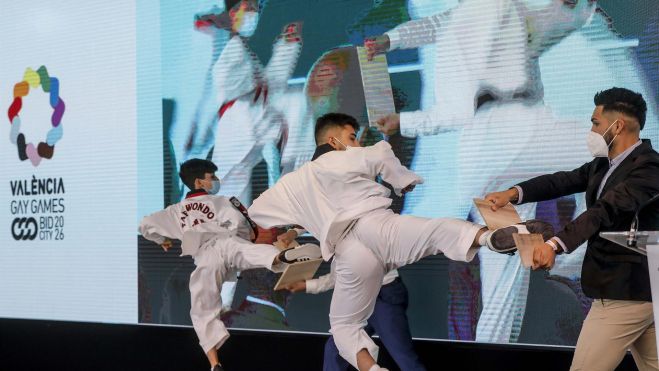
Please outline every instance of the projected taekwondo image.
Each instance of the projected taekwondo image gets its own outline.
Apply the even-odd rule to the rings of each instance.
[[[348,13],[338,1],[308,3],[301,1],[238,1],[160,2],[160,23],[163,136],[164,207],[185,199],[188,190],[178,175],[180,164],[192,158],[210,159],[218,166],[219,195],[236,198],[246,207],[282,177],[311,160],[315,149],[314,126],[317,118],[329,112],[344,112],[358,119],[358,137],[364,145],[387,140],[401,162],[426,180],[403,197],[394,196],[393,211],[424,217],[451,217],[486,224],[472,201],[538,175],[576,168],[592,159],[586,144],[595,93],[619,85],[641,93],[648,103],[647,120],[641,136],[656,140],[659,135],[656,94],[659,77],[656,67],[657,15],[633,17],[622,3],[589,1],[443,1],[415,0],[351,1]],[[408,316],[413,337],[492,342],[574,345],[591,302],[581,289],[581,268],[586,246],[557,258],[553,270],[536,272],[522,266],[519,258],[482,249],[470,263],[453,262],[442,256],[430,257],[397,271],[409,290]],[[241,271],[237,280],[222,284],[221,316],[228,327],[258,329],[326,332],[329,327],[327,316],[331,293],[310,295],[273,289],[281,275],[262,269]],[[190,325],[188,280],[194,267],[191,259],[162,253],[154,244],[139,237],[139,322]],[[539,219],[551,224],[556,231],[585,210],[584,194],[515,207],[522,220]],[[260,229],[258,242],[271,243],[286,229]],[[314,242],[313,236],[304,233],[297,242]],[[317,274],[327,274],[331,264],[323,263]]]

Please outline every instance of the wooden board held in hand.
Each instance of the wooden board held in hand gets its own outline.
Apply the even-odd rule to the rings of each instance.
[[[489,230],[493,230],[505,227],[522,222],[520,217],[513,205],[509,203],[496,211],[492,211],[491,207],[492,204],[482,199],[473,199],[474,203],[485,222]]]
[[[371,61],[368,61],[366,48],[362,47],[356,47],[359,63],[369,124],[372,127],[377,127],[377,119],[396,112],[394,103],[393,94],[387,60],[385,54],[376,55]]]
[[[295,263],[288,265],[280,278],[273,289],[278,290],[284,289],[288,285],[299,281],[311,279],[318,269],[323,259],[314,259],[312,260]]]
[[[533,263],[533,255],[535,246],[544,244],[543,238],[541,234],[522,234],[514,233],[513,238],[517,247],[518,251],[522,264],[526,268],[530,268]]]

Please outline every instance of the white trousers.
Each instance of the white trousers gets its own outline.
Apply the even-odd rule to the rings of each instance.
[[[277,248],[271,245],[255,244],[237,237],[223,237],[205,244],[194,257],[196,268],[191,274],[189,286],[191,295],[191,305],[190,316],[201,346],[205,353],[214,348],[218,350],[230,335],[220,318],[222,303],[220,292],[222,284],[236,271],[257,268],[266,268],[278,272],[282,271],[283,265],[272,266],[274,259],[280,252]]]
[[[471,247],[477,232],[482,226],[456,219],[430,219],[396,214],[389,210],[376,210],[360,218],[343,240],[336,246],[335,257],[336,281],[330,309],[330,318],[331,332],[341,356],[356,368],[356,355],[362,349],[367,349],[375,360],[379,349],[363,329],[372,313],[385,273],[391,270],[417,261],[429,255],[443,254],[450,259],[462,261],[471,261],[479,249]]]

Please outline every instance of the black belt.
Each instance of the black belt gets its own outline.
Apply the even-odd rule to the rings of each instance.
[[[244,216],[252,230],[254,234],[254,239],[253,237],[252,242],[255,242],[258,237],[258,227],[256,223],[249,217],[248,212],[244,205],[235,197],[230,197],[230,201],[237,210]]]

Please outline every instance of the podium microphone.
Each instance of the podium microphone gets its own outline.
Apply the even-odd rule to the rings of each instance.
[[[637,210],[635,214],[630,228],[629,233],[627,240],[627,247],[636,247],[637,243],[637,238],[636,233],[638,232],[639,214],[641,210],[658,199],[659,199],[659,194],[652,197],[647,201],[642,204]]]

